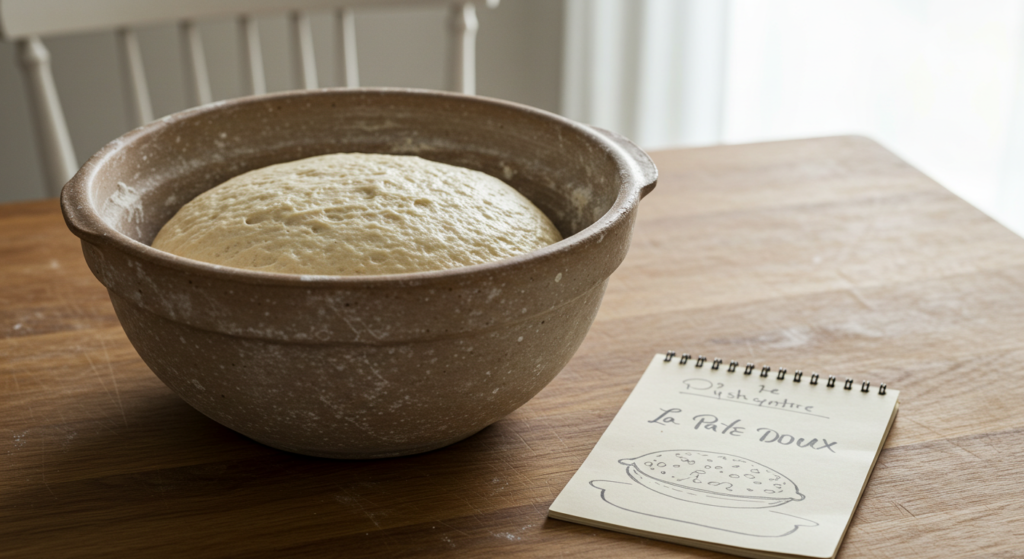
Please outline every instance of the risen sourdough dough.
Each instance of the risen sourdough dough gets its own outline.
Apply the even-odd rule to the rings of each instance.
[[[161,230],[151,246],[184,257],[225,266],[273,272],[316,275],[375,275],[437,270],[489,262],[529,252],[562,239],[550,220],[526,198],[502,181],[483,173],[410,156],[375,155],[355,153],[326,155],[265,167],[235,177],[189,201]]]

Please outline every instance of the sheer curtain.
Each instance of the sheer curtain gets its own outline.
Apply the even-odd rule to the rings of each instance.
[[[728,0],[566,0],[562,111],[568,117],[619,132],[639,142],[646,148],[716,143],[721,140],[726,62]]]
[[[861,134],[872,137],[968,201],[1020,233],[1024,233],[1024,4],[1018,0],[963,1],[957,0],[567,0],[563,109],[567,116],[619,131],[647,148],[741,142],[841,134]]]

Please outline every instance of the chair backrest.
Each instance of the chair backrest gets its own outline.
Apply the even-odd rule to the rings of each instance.
[[[494,8],[499,0],[173,0],[0,0],[0,38],[16,42],[20,62],[24,73],[48,189],[53,196],[77,170],[78,166],[50,67],[50,55],[42,41],[43,37],[90,31],[116,30],[122,73],[133,127],[151,121],[154,117],[135,27],[176,21],[179,26],[188,97],[193,105],[209,103],[212,98],[202,39],[195,22],[203,19],[233,17],[238,21],[242,72],[245,90],[252,94],[266,93],[266,87],[258,27],[253,17],[260,14],[288,12],[294,56],[293,68],[298,87],[310,89],[319,87],[310,21],[308,10],[332,9],[336,15],[336,85],[350,87],[359,86],[355,35],[354,10],[364,7],[450,5],[448,84],[449,89],[467,94],[475,94],[475,43],[478,24],[475,10],[477,4]]]

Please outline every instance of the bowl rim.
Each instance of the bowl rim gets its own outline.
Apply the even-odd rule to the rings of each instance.
[[[603,239],[604,233],[621,221],[657,183],[657,170],[650,158],[629,140],[615,133],[579,123],[548,111],[500,99],[424,89],[379,87],[375,88],[324,88],[313,90],[296,90],[228,99],[176,112],[134,129],[111,141],[93,155],[63,187],[60,198],[62,212],[69,229],[84,242],[112,246],[148,262],[197,276],[224,279],[242,283],[288,287],[382,288],[413,284],[420,285],[464,279],[483,274],[508,272],[555,258],[561,253],[581,247],[596,238]],[[365,94],[445,98],[462,102],[477,103],[525,113],[572,129],[589,140],[604,147],[621,166],[619,191],[611,207],[596,221],[574,234],[548,246],[515,256],[490,262],[439,270],[393,274],[340,276],[336,275],[304,275],[244,269],[198,261],[160,250],[125,235],[106,223],[93,206],[90,190],[99,170],[123,149],[182,120],[192,119],[230,107],[268,102],[279,99]]]

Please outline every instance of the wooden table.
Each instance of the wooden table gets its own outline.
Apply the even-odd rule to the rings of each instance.
[[[86,269],[77,240],[66,230],[55,201],[0,205],[0,557],[104,556],[450,556],[707,557],[713,553],[547,519],[547,507],[591,449],[655,352],[672,349],[883,382],[901,390],[901,410],[846,538],[840,557],[1021,556],[1024,551],[1024,242],[867,138],[845,137],[655,153],[661,185],[643,202],[629,257],[613,277],[596,323],[575,358],[549,386],[520,410],[468,440],[425,455],[380,461],[348,462],[301,457],[263,447],[203,417],[172,394],[143,364],[126,339],[101,286]]]

